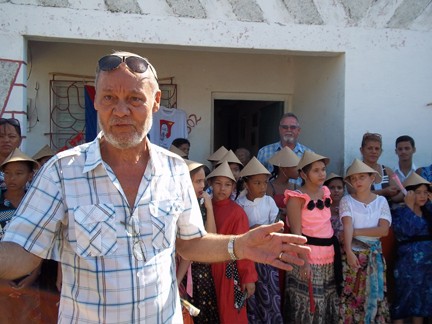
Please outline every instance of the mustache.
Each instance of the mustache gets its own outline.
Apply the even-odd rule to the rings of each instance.
[[[135,121],[129,118],[112,118],[109,122],[109,126],[114,126],[119,124],[123,124],[135,126]]]

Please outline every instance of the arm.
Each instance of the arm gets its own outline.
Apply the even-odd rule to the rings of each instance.
[[[290,227],[291,232],[294,234],[301,235],[302,233],[302,223],[301,225],[302,217],[302,213],[301,213],[304,201],[303,199],[295,197],[290,197],[287,202],[287,214],[288,220]],[[300,255],[305,263],[300,271],[301,276],[304,278],[309,278],[311,274],[311,269],[308,260],[307,255]]]
[[[178,255],[179,261],[177,268],[176,275],[177,279],[177,283],[180,284],[186,274],[191,263],[191,261],[183,259],[180,255],[179,257]]]
[[[382,196],[390,198],[394,198],[393,197],[398,195],[399,191],[398,187],[395,185],[391,185],[383,189],[377,190],[371,190],[372,193]]]
[[[30,274],[18,282],[13,286],[13,288],[18,289],[24,289],[31,286],[39,276],[41,272],[42,261]]]
[[[270,264],[276,267],[286,270],[292,270],[292,266],[288,263],[293,263],[301,266],[304,262],[297,256],[285,252],[291,252],[303,254],[309,253],[310,249],[303,245],[306,241],[305,237],[295,235],[276,233],[283,228],[283,223],[279,222],[269,225],[264,225],[240,235],[235,235],[234,253],[240,259],[248,259],[256,262]],[[200,238],[188,240],[177,239],[177,247],[178,251],[184,258],[200,262],[222,262],[230,259],[227,248],[228,243],[231,236],[208,233],[208,234]],[[282,251],[283,253],[282,258],[278,259]]]
[[[390,198],[396,202],[398,201],[402,201],[403,194],[399,195],[400,194],[400,190],[399,188],[392,178],[393,173],[394,173],[390,168],[386,167],[385,168],[386,172],[389,178],[389,186],[383,189],[379,190],[373,190],[372,192],[378,195],[379,195]]]
[[[19,278],[29,274],[41,263],[42,259],[33,254],[27,252],[24,248],[17,244],[12,242],[0,242],[0,279],[7,279],[11,280]]]
[[[275,199],[269,198],[271,197],[266,197],[268,200],[270,206],[270,210],[268,224],[270,224],[276,222],[280,220],[279,213],[280,213],[279,209],[276,204],[274,200]]]
[[[255,282],[251,283],[242,284],[242,290],[244,291],[246,290],[248,294],[248,297],[246,298],[250,298],[255,292],[256,286]]]
[[[347,257],[347,261],[349,266],[357,270],[360,266],[359,262],[355,254],[353,253],[352,248],[352,243],[354,228],[353,230],[352,218],[347,216],[343,217],[342,217],[344,241],[344,247]]]
[[[296,197],[290,197],[287,202],[287,216],[290,228],[292,233],[294,234],[301,235],[302,233],[302,226],[301,222],[302,214],[301,216],[302,205],[305,201],[301,199]]]
[[[354,229],[353,234],[355,236],[361,236],[380,237],[384,237],[388,235],[390,224],[388,220],[380,219],[377,227],[364,228]]]
[[[205,224],[205,228],[208,233],[215,233],[217,232],[212,203],[210,195],[206,192],[203,192],[204,204],[206,209],[207,215],[207,219]]]
[[[405,195],[404,201],[407,207],[408,207],[412,210],[410,211],[414,211],[415,198],[415,194],[414,191],[410,190],[409,192],[408,190],[406,197]]]

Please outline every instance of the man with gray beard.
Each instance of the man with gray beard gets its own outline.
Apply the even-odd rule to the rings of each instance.
[[[279,124],[278,130],[279,130],[280,141],[272,144],[267,145],[263,147],[258,151],[257,158],[271,173],[273,170],[273,165],[267,161],[271,158],[271,157],[284,147],[287,146],[300,158],[302,157],[305,151],[312,151],[311,149],[297,141],[301,131],[301,128],[297,116],[290,112],[284,114],[281,118]],[[301,185],[301,180],[300,176],[297,180],[293,180],[296,184]]]
[[[304,264],[296,253],[309,253],[304,236],[277,234],[283,226],[281,222],[255,229],[240,235],[222,235],[206,233],[186,162],[181,157],[151,143],[146,136],[152,125],[152,114],[159,109],[161,92],[158,86],[156,72],[147,59],[133,53],[117,52],[100,58],[97,65],[95,105],[98,115],[101,132],[95,140],[60,153],[51,159],[38,174],[16,212],[0,245],[0,278],[12,280],[26,276],[39,265],[42,259],[53,259],[61,263],[63,276],[59,316],[59,323],[183,323],[174,258],[176,251],[185,259],[201,262],[220,262],[241,259],[270,264],[285,270],[292,270],[290,263],[300,265]]]

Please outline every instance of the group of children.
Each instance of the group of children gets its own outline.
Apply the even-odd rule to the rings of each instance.
[[[218,322],[204,319],[210,313],[222,323],[388,323],[394,320],[402,322],[404,318],[412,317],[414,323],[432,315],[432,306],[427,297],[432,291],[432,255],[431,236],[432,228],[431,183],[414,172],[402,183],[406,190],[405,203],[392,214],[387,199],[372,192],[372,184],[381,182],[380,173],[356,158],[343,176],[332,174],[327,175],[326,168],[330,160],[326,157],[307,150],[300,160],[290,149],[285,147],[274,155],[269,161],[274,167],[273,175],[254,157],[244,166],[235,156],[233,152],[222,147],[208,158],[212,161],[218,159],[212,172],[204,179],[205,166],[188,161],[192,182],[195,183],[194,166],[201,168],[200,189],[196,191],[198,199],[205,194],[207,215],[204,219],[208,231],[224,234],[241,234],[252,228],[281,220],[285,223],[285,232],[306,236],[311,250],[310,254],[301,256],[305,265],[295,266],[290,272],[281,272],[269,265],[254,264],[246,259],[208,265],[207,279],[212,280],[216,299],[202,304],[194,291],[191,300],[200,310],[200,316],[192,318],[195,323]],[[398,262],[395,268],[396,299],[390,305],[386,297],[386,263],[382,253],[381,238],[386,237],[392,224],[398,242]],[[298,187],[288,180],[302,178],[302,185]],[[215,226],[208,230],[208,211]],[[197,288],[194,273],[194,263],[192,263],[193,286]],[[208,297],[212,289],[206,289]],[[208,187],[204,190],[204,180]]]
[[[413,171],[402,183],[400,189],[404,193],[403,204],[391,211],[386,198],[373,192],[374,185],[382,183],[381,174],[367,163],[369,159],[362,161],[355,159],[343,176],[325,172],[330,159],[307,150],[300,159],[286,146],[268,160],[273,166],[272,174],[254,157],[244,165],[233,152],[222,147],[208,158],[215,163],[212,172],[203,164],[185,159],[207,232],[231,235],[241,234],[252,228],[283,220],[284,232],[307,236],[310,254],[301,256],[305,263],[288,272],[280,271],[270,265],[256,264],[248,260],[238,260],[212,264],[192,262],[178,258],[177,275],[181,296],[200,310],[193,318],[184,312],[185,320],[196,323],[387,323],[393,321],[401,324],[405,318],[412,318],[412,323],[422,323],[424,317],[432,317],[432,304],[429,300],[432,295],[432,223],[431,182]],[[14,150],[0,166],[5,183],[0,193],[0,239],[16,208],[25,194],[28,184],[41,164],[55,153],[44,148],[37,158],[30,158],[18,149]],[[11,281],[0,281],[0,301],[4,310],[0,314],[0,322],[42,321],[40,306],[44,301],[33,287],[41,271],[40,267],[26,277]],[[383,256],[381,241],[389,232],[390,226],[397,241],[397,257],[394,267],[394,296],[389,304],[386,294],[386,261]],[[301,187],[289,179],[302,178]]]

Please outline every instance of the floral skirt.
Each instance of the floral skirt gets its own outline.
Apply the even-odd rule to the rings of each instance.
[[[283,314],[284,316],[284,323],[314,323],[318,324],[325,323],[338,323],[339,318],[338,313],[339,301],[336,290],[336,286],[334,276],[334,266],[332,262],[329,264],[319,265],[311,264],[312,278],[310,282],[303,280],[300,276],[299,267],[295,265],[293,270],[286,273],[284,304]]]
[[[385,261],[381,253],[381,243],[378,241],[370,245],[356,240],[353,243],[353,251],[359,261],[361,267],[357,270],[353,269],[348,265],[345,251],[342,255],[343,271],[343,290],[340,299],[340,309],[341,323],[391,323],[386,295],[386,279],[385,274],[386,268]]]

